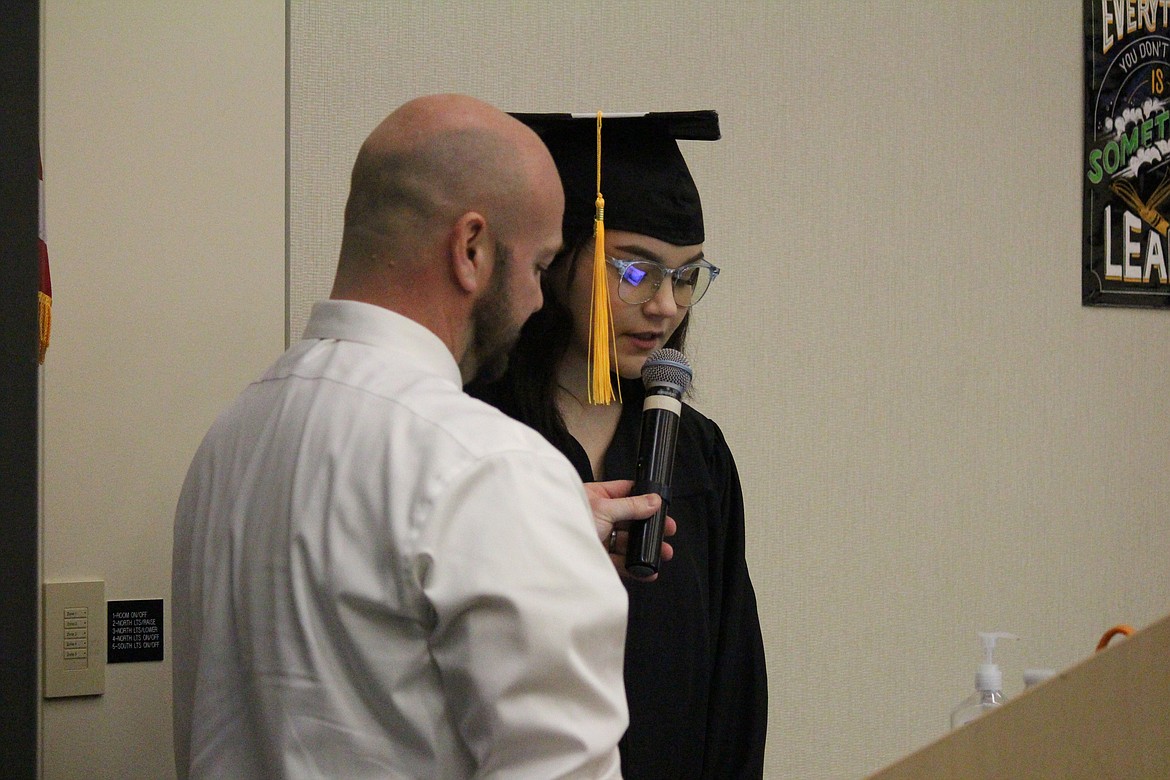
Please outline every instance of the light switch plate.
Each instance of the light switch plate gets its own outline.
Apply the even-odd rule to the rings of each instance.
[[[106,654],[106,604],[104,594],[104,581],[93,581],[44,583],[42,636],[43,640],[44,698],[97,695],[104,693]]]

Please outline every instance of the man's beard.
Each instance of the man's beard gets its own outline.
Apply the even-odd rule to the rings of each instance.
[[[521,326],[511,323],[511,301],[505,279],[507,262],[511,259],[509,250],[498,242],[496,248],[497,260],[488,291],[475,305],[472,312],[473,337],[472,350],[477,363],[475,380],[486,382],[494,381],[502,377],[508,366],[509,355],[519,336]]]

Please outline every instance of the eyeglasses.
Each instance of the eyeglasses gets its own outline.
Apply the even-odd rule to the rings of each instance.
[[[618,292],[620,299],[629,304],[642,304],[653,298],[666,278],[671,278],[673,296],[676,304],[681,307],[688,307],[698,302],[720,272],[719,268],[704,260],[686,264],[672,270],[656,261],[642,260],[620,260],[607,255],[606,262],[620,273]]]

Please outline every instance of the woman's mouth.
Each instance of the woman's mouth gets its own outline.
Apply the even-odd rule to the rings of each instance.
[[[641,351],[649,351],[658,347],[660,343],[661,334],[654,332],[640,332],[638,333],[627,333],[626,336],[629,340],[632,346]]]

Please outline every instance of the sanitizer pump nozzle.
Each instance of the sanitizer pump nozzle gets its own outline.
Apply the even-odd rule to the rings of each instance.
[[[1003,703],[1002,684],[1002,671],[994,660],[994,651],[998,639],[1018,639],[1018,636],[1003,632],[980,632],[979,636],[984,652],[984,659],[977,672],[975,682],[976,691],[966,699],[952,712],[951,719],[952,728],[957,728],[989,710]]]
[[[998,639],[1018,639],[1018,636],[1003,632],[980,632],[979,636],[984,650],[984,661],[976,675],[976,689],[982,691],[1002,692],[1002,672],[1000,668],[994,661],[994,650]]]

